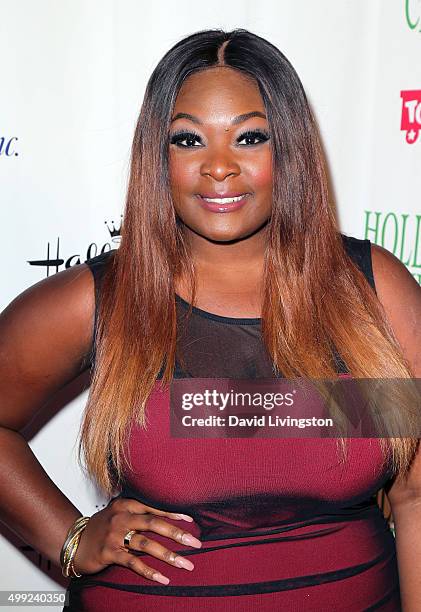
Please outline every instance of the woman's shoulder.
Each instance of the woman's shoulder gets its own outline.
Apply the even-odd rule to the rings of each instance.
[[[94,316],[94,283],[87,265],[77,265],[45,278],[30,286],[12,300],[0,315],[0,393],[2,397],[2,409],[1,416],[3,424],[12,428],[23,426],[28,418],[47,401],[51,395],[80,374],[88,366],[91,347]]]
[[[406,266],[392,253],[388,249],[373,243],[368,239],[359,239],[341,234],[344,246],[348,254],[364,273],[367,279],[375,290],[392,330],[408,361],[412,370],[418,378],[421,374],[421,354],[419,350],[421,343],[421,288]]]
[[[421,377],[421,353],[419,349],[421,345],[421,287],[407,268],[398,258],[385,248],[371,243],[372,263],[378,298],[382,305],[395,335],[416,377]]]

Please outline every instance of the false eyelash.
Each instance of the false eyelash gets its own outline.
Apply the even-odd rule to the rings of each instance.
[[[174,132],[171,137],[170,142],[171,144],[175,144],[180,140],[182,140],[190,136],[192,136],[198,140],[201,141],[201,139],[199,135],[195,132],[191,130],[187,131],[183,130],[179,130],[179,131]]]
[[[200,142],[201,138],[196,132],[192,131],[179,130],[173,133],[170,140],[170,144],[176,144],[178,141],[183,140],[188,137],[193,137]],[[249,130],[240,134],[236,141],[241,141],[245,137],[259,137],[263,136],[264,138],[263,142],[267,141],[270,137],[269,133],[263,129],[258,129],[254,130]],[[253,146],[252,144],[248,146]]]
[[[270,138],[269,134],[266,130],[262,129],[257,129],[255,130],[249,130],[243,133],[239,136],[237,140],[241,140],[245,137],[253,137],[257,136],[259,137],[263,136],[265,138],[264,142]]]

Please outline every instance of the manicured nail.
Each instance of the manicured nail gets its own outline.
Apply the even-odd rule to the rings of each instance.
[[[155,580],[161,583],[166,585],[169,583],[169,579],[161,574],[159,573],[154,573],[152,577]]]
[[[182,538],[182,542],[185,544],[190,545],[194,547],[199,548],[203,545],[202,544],[198,539],[193,536],[189,534],[183,534]]]
[[[183,568],[190,571],[194,569],[194,565],[188,560],[183,557],[178,556],[175,560],[175,565],[180,568]]]
[[[184,514],[179,514],[177,513],[174,515],[176,519],[182,520],[186,520],[190,522],[193,522],[194,519],[193,518],[189,516]]]

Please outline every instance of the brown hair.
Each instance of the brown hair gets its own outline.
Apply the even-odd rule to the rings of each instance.
[[[412,376],[379,301],[362,273],[345,252],[329,200],[325,166],[316,125],[300,80],[287,58],[268,41],[244,29],[227,32],[218,29],[198,32],[181,40],[162,58],[149,79],[132,146],[130,175],[120,247],[114,254],[104,279],[95,340],[96,357],[78,452],[83,450],[87,469],[102,489],[110,494],[120,486],[125,462],[124,444],[132,421],[145,427],[145,404],[163,364],[163,384],[168,385],[172,379],[176,352],[176,316],[174,279],[181,269],[188,274],[191,286],[191,305],[195,299],[195,272],[191,256],[171,200],[168,170],[168,135],[171,116],[177,94],[186,77],[196,71],[223,64],[241,71],[256,80],[267,112],[273,157],[273,203],[265,261],[262,318],[263,338],[273,360],[274,367],[286,377],[337,378],[332,355],[332,342],[354,378],[408,378]],[[407,471],[418,441],[412,438],[390,438],[394,471]]]

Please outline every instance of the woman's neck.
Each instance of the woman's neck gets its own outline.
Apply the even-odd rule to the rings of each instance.
[[[263,269],[264,258],[267,241],[266,227],[251,236],[240,240],[228,242],[215,242],[205,238],[187,229],[186,237],[189,243],[195,266],[198,272],[201,270],[211,271],[223,275],[230,275],[254,270],[257,272]]]

